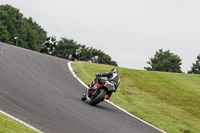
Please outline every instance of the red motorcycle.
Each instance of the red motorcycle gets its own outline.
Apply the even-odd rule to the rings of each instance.
[[[114,84],[105,79],[99,78],[99,83],[96,83],[92,88],[92,92],[88,92],[88,89],[87,89],[85,94],[82,96],[81,100],[85,101],[85,100],[89,102],[90,105],[94,106],[101,102],[102,102],[106,99],[110,98],[111,94],[116,91],[115,86]],[[94,83],[94,80],[93,80],[91,84]]]

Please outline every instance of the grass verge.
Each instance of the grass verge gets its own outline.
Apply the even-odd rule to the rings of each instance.
[[[1,113],[0,114],[0,133],[28,133],[26,132],[31,133],[37,133],[37,131],[31,129],[16,121],[5,115]]]
[[[177,73],[173,73],[150,71],[136,70],[132,69],[120,68],[118,66],[121,81],[117,92],[112,95],[110,101],[131,113],[146,121],[155,126],[169,133],[196,133],[200,132],[200,127],[199,129],[200,121],[200,75]],[[96,64],[85,62],[79,61],[81,62],[73,62],[72,66],[74,70],[81,80],[87,84],[89,84],[94,77],[94,73],[103,73],[111,70],[114,66],[100,64]]]

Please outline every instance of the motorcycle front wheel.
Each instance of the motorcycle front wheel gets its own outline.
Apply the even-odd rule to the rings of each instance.
[[[88,103],[93,106],[94,106],[104,100],[104,98],[107,92],[103,89],[101,89],[97,92],[99,93],[94,97],[91,97],[91,101]]]

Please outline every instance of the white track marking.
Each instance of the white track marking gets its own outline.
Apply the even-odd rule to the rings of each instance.
[[[107,100],[105,101],[107,102],[114,106],[122,111],[126,113],[132,117],[133,117],[146,124],[154,128],[163,133],[167,133],[166,132],[154,126],[147,122],[132,114],[123,109],[111,102]],[[79,78],[75,73],[73,70],[73,68],[71,66],[71,61],[69,61],[68,64],[69,69],[74,77],[84,86],[87,88],[89,87],[81,80]]]

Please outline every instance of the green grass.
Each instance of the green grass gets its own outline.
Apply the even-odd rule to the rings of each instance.
[[[16,121],[1,113],[0,114],[0,133],[28,133],[26,132],[31,133],[37,133],[37,132],[31,129]]]
[[[122,68],[118,68],[121,81],[117,92],[113,94],[110,100],[112,102],[131,113],[146,121],[155,126],[169,133],[200,133],[200,75],[194,74],[173,73],[150,71],[138,70]],[[114,67],[114,66],[84,62],[73,62],[72,66],[77,75],[88,85],[94,77],[94,73],[103,73],[108,71]]]

